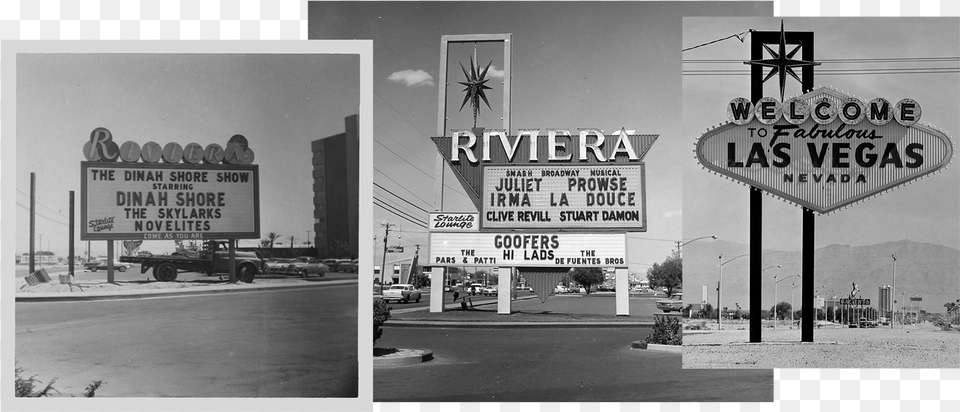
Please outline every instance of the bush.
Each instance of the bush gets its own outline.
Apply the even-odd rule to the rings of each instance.
[[[682,336],[679,318],[675,317],[661,316],[657,315],[653,331],[645,340],[646,343],[670,345],[682,345]]]
[[[383,332],[381,326],[390,318],[390,309],[386,302],[382,299],[375,299],[374,302],[373,312],[374,328],[374,345],[376,341],[381,338]]]
[[[53,378],[49,383],[44,386],[42,382],[36,379],[37,374],[25,379],[20,375],[24,372],[24,368],[17,366],[15,369],[15,397],[46,397],[51,396],[54,391],[57,394],[62,394],[52,386],[56,382],[57,378]],[[101,380],[96,380],[87,386],[81,396],[90,398],[95,397],[95,393],[105,382]],[[38,386],[43,386],[43,388],[38,390]]]
[[[48,384],[41,389],[37,390],[36,388],[44,384],[40,381],[35,379],[37,375],[34,375],[28,378],[24,378],[20,375],[25,369],[21,367],[15,367],[15,393],[16,397],[45,397],[50,396],[52,392],[61,393],[52,386],[56,382],[57,378],[53,378]]]
[[[695,324],[686,325],[683,330],[708,330],[707,325],[706,327],[706,322],[699,322]]]

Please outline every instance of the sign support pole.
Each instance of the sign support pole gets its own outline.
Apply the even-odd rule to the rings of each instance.
[[[114,274],[114,267],[113,262],[115,261],[114,250],[114,240],[107,240],[107,283],[115,283]]]
[[[619,316],[629,316],[629,277],[627,268],[616,268],[615,273],[615,283],[616,315]]]
[[[751,306],[750,323],[750,343],[761,343],[761,321],[760,316],[762,291],[762,190],[751,186],[750,203],[750,302]],[[803,215],[802,253],[803,261],[801,307],[812,308],[814,295],[813,266],[813,253],[814,241],[813,236],[814,220],[813,211],[804,208]],[[763,45],[779,43],[781,31],[753,31],[751,35],[751,60],[759,60],[763,58]],[[814,61],[814,32],[784,32],[785,42],[791,44],[802,44],[801,59],[807,61]],[[754,104],[763,97],[763,66],[751,65],[751,100]],[[814,88],[814,72],[812,66],[803,66],[801,70],[801,91],[806,92]],[[802,315],[803,323],[801,332],[802,342],[813,342],[813,322],[807,320],[807,314]]]
[[[236,259],[235,252],[236,248],[235,245],[236,239],[228,239],[229,270],[229,283],[236,283],[237,279],[236,274]]]
[[[68,234],[69,238],[68,242],[69,256],[68,260],[69,268],[68,273],[72,280],[74,275],[75,261],[75,247],[74,243],[75,235],[75,206],[74,208],[75,200],[75,196],[74,191],[69,191],[69,227]]]
[[[803,309],[801,313],[801,342],[813,342],[814,326],[816,309],[814,307],[814,250],[815,228],[815,219],[814,212],[809,209],[803,208],[802,229],[802,274],[801,307]]]

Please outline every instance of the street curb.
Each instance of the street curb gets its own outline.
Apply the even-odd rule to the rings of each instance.
[[[373,367],[399,366],[419,364],[433,359],[433,351],[427,350],[415,349],[413,354],[401,357],[394,357],[388,358],[378,357],[374,357],[373,362]]]
[[[653,344],[640,341],[636,341],[631,343],[631,348],[636,349],[652,350],[682,354],[683,347],[678,345],[671,345]]]
[[[407,321],[391,320],[382,325],[382,327],[438,328],[477,328],[488,329],[511,328],[595,328],[628,327],[652,327],[655,322],[467,322],[439,321]]]
[[[278,290],[283,290],[331,286],[355,283],[359,283],[359,280],[332,280],[328,281],[320,281],[315,284],[281,285],[271,286],[266,285],[248,288],[230,288],[230,286],[218,287],[201,287],[205,289],[175,290],[177,289],[157,290],[119,294],[115,293],[107,294],[78,294],[74,295],[64,294],[53,295],[35,294],[36,296],[15,296],[15,302],[22,303],[55,302],[80,301],[119,300],[164,297],[171,297],[195,295],[248,292]]]

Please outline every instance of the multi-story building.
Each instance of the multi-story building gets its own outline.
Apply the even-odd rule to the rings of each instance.
[[[883,285],[878,288],[878,306],[880,315],[886,317],[891,317],[892,303],[892,287],[889,285]]]
[[[337,258],[356,258],[358,254],[359,196],[359,127],[357,114],[345,118],[345,132],[311,142],[314,185],[314,244],[322,256]]]

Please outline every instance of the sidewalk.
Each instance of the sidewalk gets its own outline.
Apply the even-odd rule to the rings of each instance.
[[[304,278],[259,274],[251,284],[240,282],[232,284],[225,277],[222,281],[216,276],[209,276],[193,273],[181,273],[182,280],[171,282],[158,282],[148,275],[139,273],[139,268],[134,267],[124,272],[115,272],[114,283],[107,282],[105,271],[87,272],[80,268],[75,269],[75,275],[69,284],[60,284],[60,275],[68,275],[66,268],[48,273],[52,281],[31,286],[22,278],[16,278],[15,285],[15,302],[42,302],[131,299],[179,296],[205,294],[261,291],[330,286],[358,283],[357,279],[340,279],[328,277],[312,277]]]

